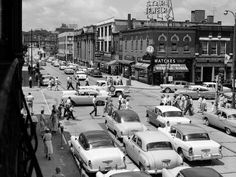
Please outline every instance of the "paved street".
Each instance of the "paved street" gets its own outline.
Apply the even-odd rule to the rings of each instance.
[[[219,143],[223,146],[223,159],[218,160],[214,160],[211,162],[192,162],[187,164],[191,166],[209,166],[215,169],[225,177],[236,177],[236,167],[232,164],[236,164],[236,137],[227,135],[222,131],[212,127],[208,127],[203,124],[202,115],[197,113],[198,103],[194,100],[194,106],[195,112],[194,116],[188,116],[194,124],[198,124],[209,132],[211,138]],[[44,109],[47,115],[49,115],[53,104],[58,105],[62,94],[61,90],[65,90],[66,86],[66,79],[67,75],[57,67],[57,68],[47,64],[42,73],[49,73],[54,76],[57,76],[61,82],[60,91],[49,90],[45,87],[39,88],[35,87],[31,89],[24,87],[23,89],[26,96],[29,91],[35,97],[34,106],[34,110],[35,114],[39,114],[41,109]],[[156,86],[150,86],[136,81],[132,81],[130,99],[130,103],[133,108],[139,115],[142,122],[151,130],[157,129],[154,126],[149,124],[146,120],[146,107],[149,106],[159,105],[161,93],[160,92],[160,88]],[[42,145],[39,146],[37,154],[41,168],[45,176],[50,176],[54,171],[56,165],[62,166],[64,174],[67,176],[78,176],[78,169],[75,165],[74,161],[71,157],[68,146],[63,142],[64,149],[60,151],[60,135],[57,135],[54,142],[55,156],[52,161],[48,161],[42,157]],[[89,115],[89,113],[93,108],[90,106],[75,107],[75,114],[76,120],[63,120],[62,122],[65,128],[65,132],[69,134],[65,136],[68,142],[69,135],[78,135],[82,131],[82,127],[91,126],[96,124],[105,129],[104,122],[102,115],[103,107],[98,107],[98,112],[99,116],[94,118]],[[137,168],[127,156],[128,169],[132,169]],[[96,79],[90,77],[90,85],[93,85],[96,81]],[[116,106],[118,103],[118,99],[113,97],[113,102]],[[120,142],[116,141],[117,145],[123,148]],[[208,100],[208,108],[210,108],[211,101]],[[109,133],[113,139],[115,136]],[[82,86],[85,83],[81,82]]]

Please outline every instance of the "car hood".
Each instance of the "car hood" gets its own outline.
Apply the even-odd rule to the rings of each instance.
[[[165,118],[166,122],[169,121],[170,125],[177,124],[186,124],[190,123],[190,120],[188,118],[184,117],[167,117]]]
[[[121,132],[122,130],[124,136],[125,135],[131,135],[135,132],[140,131],[144,131],[145,129],[145,127],[142,123],[138,122],[127,122],[125,123],[119,124],[119,128]]]

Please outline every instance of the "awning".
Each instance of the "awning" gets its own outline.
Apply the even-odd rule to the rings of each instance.
[[[134,63],[135,63],[135,61],[129,60],[118,60],[119,63],[126,65],[130,65]]]
[[[186,65],[187,64],[166,64],[168,65],[164,64],[158,64],[154,67],[154,71],[158,72],[162,72],[165,71],[166,67],[167,68],[169,72],[187,72],[189,71]]]
[[[138,62],[134,65],[133,66],[134,68],[139,69],[144,69],[142,70],[147,69],[149,69],[147,68],[151,65],[148,63],[140,63]]]
[[[118,62],[118,60],[113,60],[108,62],[105,64],[109,66],[112,65],[116,65]]]

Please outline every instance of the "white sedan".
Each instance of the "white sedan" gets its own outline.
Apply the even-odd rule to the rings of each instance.
[[[123,137],[131,135],[135,132],[140,131],[146,131],[147,129],[147,127],[141,123],[141,122],[137,113],[132,110],[115,110],[110,117],[108,114],[105,118],[105,125],[107,128],[108,129],[112,131],[116,137],[118,139],[122,140],[123,138]]]
[[[97,105],[104,105],[106,98],[110,97],[106,91],[98,91],[94,89],[81,89],[77,91],[64,91],[62,97],[62,101],[65,102],[70,97],[74,105],[93,105],[93,101],[94,95],[97,95]]]
[[[90,173],[94,173],[100,171],[108,171],[112,169],[122,169],[126,168],[125,157],[123,153],[119,148],[115,146],[113,141],[106,131],[102,130],[90,130],[92,131],[87,131],[83,132],[78,136],[71,136],[71,140],[70,142],[71,146],[71,150],[73,154],[79,161],[86,171],[86,172]]]
[[[76,71],[74,74],[74,78],[77,79],[82,80],[86,80],[87,75],[86,74],[84,71],[80,70]]]
[[[206,130],[205,130],[199,126],[192,124],[178,124],[174,125],[170,126],[172,127],[158,128],[158,129],[167,135],[170,139],[175,149],[182,157],[183,158],[185,158],[190,161],[203,160],[221,159],[223,157],[222,152],[222,146],[218,143],[210,139],[210,138]]]
[[[131,170],[133,171],[125,169],[120,169],[122,170],[112,170],[104,174],[105,173],[100,172],[100,171],[96,173],[96,177],[150,177],[152,176],[146,173],[147,172],[140,171],[137,169]]]
[[[148,117],[148,121],[158,127],[165,127],[168,123],[169,125],[176,124],[188,124],[192,122],[188,119],[189,118],[184,117],[182,111],[176,107],[172,106],[156,106],[154,107],[148,107],[146,111],[146,116]]]
[[[203,86],[204,86],[214,91],[216,91],[216,87],[217,83],[213,82],[203,82]],[[231,92],[231,89],[227,87],[223,86],[223,90],[221,91],[226,92]]]
[[[159,131],[147,131],[143,132],[136,132],[133,136],[124,138],[123,142],[127,153],[134,162],[140,167],[141,171],[146,171],[151,174],[154,174],[161,173],[163,168],[167,168],[170,169],[179,166],[183,164],[183,160],[181,156],[177,154],[178,153],[174,150],[170,141],[166,135]]]
[[[74,74],[74,69],[67,67],[64,69],[64,73],[67,74]]]

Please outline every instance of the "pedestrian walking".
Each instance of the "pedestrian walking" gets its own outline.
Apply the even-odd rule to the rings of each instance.
[[[45,147],[44,152],[45,150],[46,158],[49,160],[51,160],[51,157],[53,153],[52,138],[52,134],[51,134],[49,129],[47,127],[45,130],[45,134],[43,136],[43,140]]]
[[[130,107],[130,102],[129,101],[131,100],[127,99],[126,100],[125,109],[132,109],[131,105]]]
[[[52,128],[52,133],[56,133],[58,130],[58,110],[57,110],[55,105],[53,105],[52,108],[51,117],[50,115],[52,126],[52,127],[51,130]]]
[[[39,75],[37,71],[35,74],[35,82],[38,84]]]
[[[126,108],[126,99],[122,98],[121,103],[120,111],[121,110],[127,109]]]
[[[169,95],[167,95],[166,98],[166,105],[171,105],[171,99]]]
[[[58,106],[57,111],[58,109],[58,118],[61,119],[62,117],[62,111],[63,105],[63,101],[61,101],[61,102]]]
[[[28,79],[29,83],[29,88],[32,88],[32,76],[29,76],[29,81]]]
[[[123,85],[123,73],[121,73],[120,78],[120,85]]]
[[[114,107],[112,99],[110,99],[108,105],[108,107],[107,112],[109,116],[111,116],[113,111]]]
[[[90,115],[92,115],[94,112],[96,117],[97,115],[97,95],[94,95],[93,102],[93,109],[91,113],[90,111]]]
[[[108,113],[108,107],[109,101],[108,96],[105,100],[105,103],[103,111],[103,116],[101,117],[105,117],[105,114]]]
[[[33,129],[34,132],[36,133],[38,121],[38,118],[33,114],[35,113],[31,112],[31,117]]]
[[[45,132],[44,133],[46,126],[47,128],[47,123],[46,118],[44,112],[44,110],[41,110],[41,115],[40,113],[39,119],[40,133],[41,137],[43,137],[43,135]]]
[[[31,65],[28,65],[28,74],[31,75],[32,68]]]
[[[52,90],[52,80],[53,79],[49,78],[48,85],[48,89],[51,90]]]
[[[29,92],[27,98],[26,96],[26,101],[30,112],[32,113],[33,111],[33,106],[34,96],[30,93]]]
[[[122,101],[123,95],[121,93],[118,98],[118,110],[122,109],[121,108]]]
[[[202,97],[200,96],[198,100],[198,110],[199,108],[198,113],[202,113]]]
[[[85,86],[89,86],[89,79],[87,75],[85,81]]]
[[[165,94],[161,95],[160,105],[164,105],[164,101],[165,95],[163,95]]]
[[[205,97],[202,97],[201,107],[201,111],[202,115],[206,110],[207,112],[207,105]]]
[[[68,89],[70,77],[69,75],[67,78],[67,84],[66,88]]]
[[[65,103],[64,106],[64,112],[63,117],[68,116],[69,110],[69,109],[72,105],[71,97],[68,97],[68,98]]]
[[[180,104],[180,108],[183,112],[185,109],[185,108],[186,102],[185,104],[186,99],[184,95],[181,95]]]
[[[60,167],[56,167],[55,171],[56,173],[51,176],[53,177],[65,177],[63,173],[61,171]]]
[[[67,91],[68,90],[71,88],[74,90],[74,88],[72,82],[72,78],[70,76],[68,83]]]
[[[71,117],[74,121],[75,119],[75,118],[73,114],[74,110],[74,106],[72,104],[69,108],[67,119],[68,121]]]
[[[55,91],[58,91],[59,90],[58,87],[60,84],[60,82],[57,76],[55,79]]]
[[[185,116],[188,111],[189,113],[189,115],[192,116],[193,115],[192,110],[192,104],[189,96],[186,96],[186,106],[184,110],[184,114]]]

